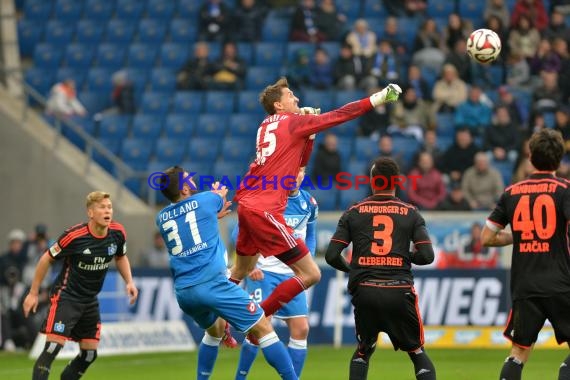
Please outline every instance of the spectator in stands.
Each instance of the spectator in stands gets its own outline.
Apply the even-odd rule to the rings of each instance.
[[[423,130],[435,128],[435,116],[432,111],[430,106],[416,95],[416,90],[412,87],[404,87],[402,97],[400,102],[395,103],[392,113],[392,116],[397,115],[402,115],[406,125],[415,125],[420,126]],[[392,119],[392,124],[396,123],[394,119]]]
[[[561,38],[567,41],[570,40],[570,28],[566,24],[565,19],[565,15],[560,12],[555,10],[551,13],[550,18],[550,23],[548,27],[543,32],[543,37],[551,41],[557,38]]]
[[[423,129],[420,125],[416,124],[409,123],[406,115],[406,111],[402,108],[397,108],[392,112],[391,123],[387,129],[388,134],[395,136],[405,136],[412,137],[419,142],[423,142]]]
[[[437,210],[442,211],[470,211],[471,209],[469,204],[465,198],[460,183],[452,183],[448,194],[444,200],[436,207]]]
[[[514,6],[513,11],[511,17],[511,26],[518,24],[521,18],[525,17],[529,19],[536,28],[540,31],[544,30],[548,25],[548,16],[544,7],[543,0],[517,0]]]
[[[491,30],[495,31],[499,37],[501,41],[507,41],[509,32],[508,21],[506,23],[499,17],[495,15],[491,15],[485,19],[484,27]],[[503,61],[503,57],[508,55],[510,51],[510,46],[504,42],[502,45],[501,53],[495,62],[499,62]]]
[[[473,141],[471,133],[468,128],[458,128],[456,131],[454,144],[448,148],[444,154],[441,162],[442,172],[446,173],[449,177],[450,182],[459,182],[465,170],[472,165],[475,155],[479,150]]]
[[[520,89],[524,89],[529,87],[531,79],[530,71],[530,67],[526,58],[516,52],[511,52],[507,58],[506,73],[506,82],[509,86]]]
[[[61,82],[57,83],[51,88],[46,104],[46,114],[65,119],[78,116],[82,117],[86,115],[87,111],[78,99],[76,91],[76,85],[74,79],[66,79]]]
[[[224,43],[221,55],[218,61],[213,63],[212,74],[213,72],[212,79],[210,88],[216,90],[237,90],[243,87],[243,82],[244,82],[247,70],[247,66],[245,60],[238,56],[237,45],[233,42],[229,41]]]
[[[442,175],[434,165],[434,159],[430,153],[424,151],[419,154],[417,166],[409,172],[408,177],[417,176],[413,185],[407,185],[408,200],[419,208],[426,210],[431,210],[435,209],[437,205],[445,199],[446,195],[446,188],[443,180]]]
[[[568,53],[568,45],[567,41],[561,38],[555,38],[552,44],[553,48],[556,53],[560,57],[561,63],[561,68],[559,74],[559,85],[562,90],[563,94],[562,96],[565,103],[569,103],[570,93],[570,57]]]
[[[359,121],[358,132],[359,136],[371,137],[373,139],[379,139],[380,136],[385,134],[389,124],[390,124],[390,116],[391,105],[387,104],[383,104],[376,107],[371,111],[361,116],[358,120]],[[378,91],[378,88],[374,87],[369,90],[366,94],[370,95]]]
[[[341,163],[342,159],[338,150],[338,140],[336,135],[332,133],[327,133],[324,138],[324,140],[319,146],[314,160],[314,164],[311,177],[314,184],[321,184],[324,186],[328,186],[332,181],[336,181],[336,176],[341,170]]]
[[[543,38],[540,42],[535,55],[529,59],[529,64],[531,71],[531,75],[538,75],[542,71],[552,71],[556,72],[560,71],[561,67],[561,61],[559,56],[553,50],[549,39]]]
[[[455,42],[454,49],[450,51],[447,55],[444,62],[453,65],[456,69],[458,73],[460,79],[467,83],[473,83],[472,68],[472,61],[466,53],[466,40],[460,39]]]
[[[564,105],[555,111],[554,129],[558,130],[562,135],[564,139],[566,148],[566,152],[570,152],[570,106]]]
[[[510,22],[510,14],[508,6],[504,0],[487,0],[484,12],[484,19],[487,20],[491,17],[497,17],[501,22],[504,27],[508,27]],[[496,29],[491,29],[496,32]]]
[[[543,71],[540,75],[542,79],[542,83],[537,87],[535,88],[533,96],[533,107],[536,112],[553,112],[563,103],[563,95],[558,83],[558,74],[555,72],[547,72]]]
[[[442,78],[436,82],[433,90],[434,110],[436,112],[440,112],[447,113],[454,112],[456,107],[467,99],[467,86],[465,82],[458,77],[457,69],[452,64],[445,64],[442,69]]]
[[[298,5],[293,15],[290,30],[290,41],[307,42],[323,42],[325,38],[324,34],[319,31],[316,21],[317,10],[314,0],[300,0]]]
[[[294,52],[293,58],[293,62],[287,65],[287,76],[290,86],[295,89],[299,90],[305,87],[310,86],[311,82],[311,70],[309,53],[305,48],[301,48]]]
[[[334,65],[334,79],[337,88],[341,90],[354,90],[357,88],[363,90],[367,90],[377,86],[375,78],[367,73],[367,68],[361,56],[354,56],[352,47],[347,43],[343,43],[341,46],[339,56]]]
[[[211,81],[211,78],[214,72],[214,66],[209,59],[209,47],[207,43],[199,42],[194,45],[194,57],[187,61],[178,73],[176,80],[178,90],[207,90]]]
[[[113,89],[111,97],[116,111],[121,114],[133,114],[136,112],[134,96],[134,86],[126,70],[119,70],[112,76]]]
[[[483,100],[483,94],[480,87],[473,85],[469,91],[469,96],[467,100],[459,105],[456,109],[455,116],[455,125],[458,126],[468,127],[471,131],[473,136],[482,136],[491,122],[492,110]]]
[[[429,129],[424,132],[424,139],[423,143],[420,148],[418,154],[424,152],[430,153],[433,158],[434,166],[439,169],[441,164],[441,160],[444,153],[438,144],[438,138],[435,129]],[[414,160],[417,161],[418,157],[417,155]]]
[[[537,28],[534,27],[530,18],[524,15],[519,17],[517,22],[512,24],[513,26],[509,34],[508,43],[511,53],[519,55],[527,59],[532,58],[535,54],[538,48],[540,41],[540,34]]]
[[[426,101],[432,101],[432,94],[430,90],[428,82],[423,78],[420,70],[419,66],[413,64],[408,67],[407,80],[406,87],[412,87],[415,91],[417,98]]]
[[[146,249],[141,253],[142,265],[153,268],[169,268],[169,254],[161,235],[160,232],[154,232],[152,246]]]
[[[263,27],[267,13],[267,8],[261,3],[254,0],[240,0],[239,3],[235,9],[232,19],[233,23],[233,29],[232,36],[236,41],[245,42],[257,42],[261,40]]]
[[[550,3],[550,10],[549,8],[550,13],[555,12],[559,12],[563,14],[563,15],[567,15],[570,14],[570,0],[551,0]]]
[[[464,194],[472,209],[477,210],[489,210],[493,208],[496,202],[501,195],[504,189],[504,184],[502,176],[495,168],[491,167],[487,154],[483,152],[478,152],[475,156],[474,161],[474,165],[467,169],[464,174],[461,183]]]
[[[419,31],[416,35],[413,46],[413,53],[428,48],[435,48],[439,49],[441,39],[441,35],[437,29],[437,26],[433,18],[427,18],[422,24]]]
[[[383,4],[387,11],[391,16],[400,17],[401,17],[405,16],[406,12],[405,2],[401,0],[382,0]]]
[[[537,112],[532,115],[529,125],[529,130],[525,135],[529,136],[541,130],[542,129],[547,128],[544,116],[541,112]]]
[[[498,98],[497,106],[502,106],[508,109],[511,120],[520,131],[524,133],[526,129],[526,121],[524,118],[522,106],[520,102],[515,98],[511,90],[508,86],[501,86],[498,90],[499,100]]]
[[[520,146],[517,161],[514,166],[514,171],[512,179],[512,183],[516,183],[521,181],[527,179],[530,174],[535,171],[535,169],[532,164],[530,160],[530,155],[529,140],[527,137]]]
[[[22,278],[23,281],[26,286],[31,286],[37,262],[40,258],[51,245],[54,242],[48,237],[47,230],[47,226],[43,224],[37,224],[34,229],[34,231],[27,243],[27,255],[26,264],[23,271]],[[51,284],[51,276],[49,273],[45,278],[44,283],[41,285],[47,289]]]
[[[364,60],[369,60],[376,52],[377,45],[376,42],[377,37],[375,33],[369,29],[369,25],[365,19],[357,19],[354,24],[352,31],[347,34],[346,41],[352,48],[354,56],[360,57]]]
[[[399,30],[398,21],[396,17],[389,16],[386,20],[384,24],[384,29],[381,35],[381,39],[389,42],[394,52],[399,55],[405,55],[407,50],[406,46],[406,42],[403,38],[403,33]]]
[[[457,13],[451,13],[448,18],[448,22],[447,26],[443,29],[443,44],[440,46],[446,51],[450,51],[454,49],[455,44],[457,40],[467,40],[470,34],[473,29],[471,23],[467,20],[462,19]]]
[[[223,42],[228,36],[231,26],[231,15],[229,7],[221,0],[205,0],[199,11],[198,34],[198,40],[203,41],[210,41]]]
[[[409,168],[409,164],[405,160],[402,154],[394,151],[393,145],[393,141],[392,137],[388,134],[383,134],[378,141],[378,152],[375,158],[383,157],[387,157],[391,158],[396,161],[400,169],[400,173],[407,173]],[[373,163],[373,161],[367,166],[367,171],[363,174],[369,173]]]
[[[317,10],[316,19],[316,25],[318,29],[323,35],[324,41],[338,41],[345,29],[345,24],[347,19],[344,14],[337,12],[336,6],[334,0],[321,0],[320,4]]]
[[[399,63],[396,54],[388,40],[381,39],[379,43],[377,51],[370,61],[370,74],[376,78],[378,87],[383,87],[392,82],[396,82],[399,77]]]
[[[500,106],[495,109],[495,111],[491,127],[487,128],[484,135],[484,148],[494,160],[499,161],[509,160],[514,163],[516,161],[518,153],[517,149],[519,146],[519,128],[512,122],[508,108],[504,106]]]
[[[398,17],[404,17],[402,16],[411,17],[421,14],[424,12],[427,6],[427,0],[383,0],[383,3],[390,15]]]
[[[314,57],[310,64],[310,69],[311,73],[310,78],[310,83],[313,88],[320,90],[327,90],[332,87],[334,82],[333,69],[328,53],[325,49],[321,48],[316,48],[314,53]]]

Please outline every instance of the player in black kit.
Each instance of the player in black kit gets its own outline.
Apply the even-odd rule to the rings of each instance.
[[[114,259],[118,270],[126,284],[126,290],[132,305],[136,301],[138,291],[133,282],[129,261],[126,255],[126,234],[122,225],[112,220],[113,212],[109,193],[98,191],[87,194],[87,206],[88,222],[76,225],[66,230],[39,260],[29,294],[24,298],[23,309],[26,317],[37,309],[39,288],[50,266],[57,260],[63,260],[63,267],[50,293],[50,308],[41,330],[46,334],[46,345],[35,363],[32,380],[43,380],[48,379],[52,362],[68,339],[79,342],[81,352],[65,368],[60,376],[62,380],[79,379],[96,358],[100,334],[100,314],[97,296],[101,289],[110,263]]]
[[[551,322],[558,344],[570,341],[570,251],[568,245],[568,228],[570,221],[570,182],[555,175],[565,151],[564,141],[560,133],[554,130],[546,129],[533,134],[529,142],[530,152],[530,160],[536,171],[527,179],[507,187],[495,208],[488,218],[482,233],[483,244],[487,246],[504,246],[513,244],[511,272],[511,290],[512,306],[504,333],[505,337],[512,341],[510,356],[505,360],[500,376],[500,380],[516,380],[521,379],[522,370],[540,331],[547,319]],[[570,380],[570,356],[568,356],[559,369],[559,380]],[[503,231],[506,224],[510,224],[512,232]]]
[[[410,264],[425,265],[434,261],[434,253],[424,220],[415,207],[395,197],[395,187],[387,188],[389,183],[395,185],[400,175],[398,165],[391,158],[377,158],[371,168],[370,181],[374,194],[349,208],[342,216],[326,253],[326,262],[337,269],[349,273],[348,288],[354,307],[356,334],[358,346],[351,359],[349,380],[361,380],[367,378],[369,360],[376,347],[378,335],[381,331],[387,333],[395,349],[406,351],[414,364],[416,380],[436,380],[435,367],[423,349],[424,341],[423,326],[418,307],[418,298],[413,286],[413,278]],[[352,241],[353,247],[352,259],[349,265],[341,253]],[[414,242],[414,250],[410,252],[410,242]]]

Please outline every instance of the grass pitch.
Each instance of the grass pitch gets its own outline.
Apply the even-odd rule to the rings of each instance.
[[[187,353],[171,353],[149,354],[109,357],[99,357],[82,379],[89,380],[101,379],[136,380],[156,379],[163,380],[196,379],[196,351]],[[508,353],[506,349],[432,349],[428,352],[436,367],[438,380],[488,380],[497,379],[504,360]],[[311,346],[309,352],[302,378],[304,380],[347,379],[349,362],[354,347],[344,347],[338,350],[328,346]],[[411,362],[405,353],[379,348],[372,357],[368,379],[415,380]],[[567,350],[538,350],[533,353],[523,372],[523,380],[557,379],[559,365],[566,358]],[[23,353],[0,353],[0,380],[30,380],[34,362]],[[211,380],[229,380],[233,379],[239,354],[239,349],[232,350],[222,347]],[[249,380],[264,380],[279,379],[271,367],[269,367],[260,353],[252,368]],[[68,360],[57,360],[52,367],[50,379],[58,379]]]

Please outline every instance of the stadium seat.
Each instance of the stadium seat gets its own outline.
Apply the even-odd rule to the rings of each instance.
[[[215,114],[229,114],[233,113],[234,109],[235,100],[235,93],[232,91],[207,91],[205,94],[205,100],[204,98],[205,106],[205,112]]]
[[[320,47],[326,51],[328,55],[330,60],[333,64],[334,67],[334,62],[336,61],[340,54],[340,48],[341,46],[339,42],[333,41],[331,42],[324,42],[320,44]]]
[[[106,31],[105,40],[110,43],[114,43],[118,44],[121,43],[126,44],[131,42],[135,33],[136,28],[136,24],[133,20],[111,19],[108,23]]]
[[[154,65],[157,56],[159,45],[152,43],[134,43],[129,46],[127,56],[127,66],[135,68],[151,69]]]
[[[202,112],[203,105],[203,101],[202,92],[196,91],[182,91],[176,93],[174,97],[174,102],[172,112],[179,113],[190,114],[194,115]]]
[[[209,138],[197,137],[190,140],[188,144],[187,155],[188,159],[192,162],[207,163],[211,164],[215,161],[218,156],[219,150],[219,140],[215,138]]]
[[[340,191],[333,187],[329,189],[319,189],[319,186],[317,182],[311,182],[314,188],[316,189],[308,188],[305,189],[316,199],[320,211],[336,211],[338,210],[337,206],[339,194]]]
[[[169,34],[169,39],[171,43],[178,43],[189,44],[195,41],[197,37],[197,28],[195,20],[189,19],[180,19],[172,19],[170,23]]]
[[[351,160],[343,169],[354,176],[359,175],[365,175],[368,168],[368,163],[363,161],[353,160]]]
[[[160,53],[160,66],[166,68],[170,68],[178,70],[184,65],[187,60],[189,56],[189,49],[187,45],[178,43],[166,43],[162,45]]]
[[[225,135],[229,118],[227,115],[209,114],[204,113],[199,115],[198,120],[197,133],[200,137],[211,138],[221,138]]]
[[[126,137],[132,120],[132,116],[122,115],[106,115],[101,121],[98,130],[98,137],[105,139],[113,139],[120,140]]]
[[[149,140],[134,138],[127,138],[122,141],[121,153],[120,155],[123,160],[127,162],[132,162],[137,161],[145,164],[145,168],[151,156],[154,142]]]
[[[165,21],[169,21],[172,17],[175,10],[175,1],[153,0],[149,0],[146,7],[146,11],[147,17],[151,18]]]
[[[35,21],[24,19],[19,20],[17,25],[18,33],[18,41],[20,52],[23,57],[31,57],[33,53],[35,45],[43,38],[44,30],[44,26]]]
[[[243,59],[248,66],[252,66],[254,61],[253,62],[254,56],[254,45],[253,43],[245,42],[238,42],[237,45],[237,53],[239,57]]]
[[[271,20],[266,20],[262,28],[262,41],[267,42],[285,42],[289,40],[290,22],[288,19],[273,19]]]
[[[200,8],[202,4],[194,0],[179,0],[178,3],[177,12],[179,17],[191,18],[193,19],[197,18]]]
[[[185,154],[186,146],[186,141],[178,139],[164,138],[160,138],[157,142],[155,152],[155,156],[157,160],[170,163],[170,166],[177,165],[182,161]]]
[[[383,3],[384,2],[373,0],[364,0],[364,3],[362,11],[362,16],[367,18],[372,17],[380,18],[384,18],[388,16],[387,10]],[[370,25],[373,30],[375,28],[371,25]],[[452,0],[447,0],[450,1]]]
[[[511,184],[511,181],[513,173],[514,167],[514,163],[508,160],[499,161],[493,160],[491,162],[491,166],[498,170],[501,175],[503,179],[504,185],[507,186]]]
[[[105,93],[94,92],[88,91],[84,91],[79,93],[78,97],[81,102],[87,110],[91,115],[102,111],[110,107],[111,107],[111,100],[109,94]]]
[[[84,7],[84,11],[83,16],[85,20],[94,21],[105,21],[112,18],[115,6],[115,1],[105,0],[87,0]]]
[[[149,78],[150,72],[148,69],[138,68],[128,68],[127,71],[129,79],[131,80],[135,89],[135,92],[142,92],[145,90],[148,78]]]
[[[237,113],[255,114],[259,115],[265,113],[259,101],[259,91],[240,91],[237,95]]]
[[[272,67],[254,67],[249,68],[246,75],[245,85],[247,90],[260,90],[266,87],[268,84],[273,83],[278,79],[279,75],[279,71]]]
[[[361,16],[361,1],[347,0],[336,0],[336,7],[338,12],[345,15],[349,20],[353,20]]]
[[[248,138],[240,137],[225,137],[222,142],[220,158],[225,161],[232,162],[249,162],[255,155],[255,145],[254,141]]]
[[[395,154],[400,154],[409,167],[410,163],[411,165],[413,159],[420,147],[419,142],[415,138],[406,136],[392,136],[393,150]]]
[[[23,13],[26,20],[31,21],[35,21],[43,23],[49,18],[52,11],[52,1],[38,0],[26,0]]]
[[[333,108],[338,108],[351,102],[359,100],[365,97],[366,94],[363,91],[357,90],[352,91],[347,90],[343,91],[334,91],[334,99]]]
[[[77,43],[91,44],[95,44],[100,42],[103,36],[104,30],[100,25],[100,21],[96,21],[91,19],[85,19],[78,21],[76,29],[75,38]]]
[[[544,112],[543,115],[544,122],[546,127],[549,128],[554,128],[555,124],[555,113],[553,112]]]
[[[72,44],[67,45],[65,55],[65,65],[69,67],[78,68],[86,68],[91,66],[94,56],[95,49],[92,45],[82,44],[76,44],[72,43]]]
[[[51,88],[55,82],[55,76],[53,71],[47,69],[32,67],[25,72],[25,82],[33,88],[40,94],[43,96],[47,96]],[[34,104],[36,102],[31,102]]]
[[[194,177],[195,181],[199,181],[199,178],[211,175],[212,173],[213,162],[209,161],[210,162],[204,162],[188,160],[182,162],[181,167],[190,173],[196,173]],[[201,184],[197,183],[196,185],[198,186]]]
[[[166,115],[168,112],[170,104],[170,97],[164,93],[158,92],[144,92],[142,95],[142,99],[139,112],[150,115]]]
[[[222,48],[222,47],[221,43],[217,42],[209,42],[208,45],[209,52],[208,57],[211,60],[216,60],[220,59]],[[195,50],[195,44],[193,44],[190,51],[194,52]]]
[[[121,146],[122,141],[117,139],[111,138],[101,138],[97,141],[106,149],[116,156],[119,154]],[[114,170],[114,166],[110,160],[96,150],[93,150],[93,160],[110,173]]]
[[[33,57],[34,63],[36,67],[40,67],[44,69],[57,68],[62,60],[63,54],[63,50],[54,44],[44,43],[40,43],[35,46],[34,51]]]
[[[243,175],[247,172],[248,164],[247,162],[224,161],[218,160],[214,165],[212,174],[216,180],[220,180],[224,177],[231,182],[234,188],[237,187],[237,176],[243,177]]]
[[[338,142],[337,149],[341,157],[342,162],[344,163],[348,162],[351,158],[352,157],[353,139],[352,137],[338,137]]]
[[[368,185],[360,185],[357,190],[356,187],[344,190],[339,191],[340,195],[339,200],[339,207],[341,210],[345,210],[366,197],[370,194],[370,189]]]
[[[111,70],[118,70],[124,67],[125,57],[125,50],[123,45],[114,44],[110,43],[104,43],[99,45],[97,52],[96,59],[95,59],[97,67],[101,68],[105,68]]]
[[[165,137],[173,139],[179,139],[185,141],[189,139],[194,133],[196,129],[197,125],[197,116],[193,116],[192,114],[176,114],[172,113],[167,116],[165,126]]]
[[[260,42],[255,45],[254,62],[255,66],[268,67],[281,67],[284,63],[284,45],[279,42]]]
[[[92,91],[106,92],[110,95],[113,87],[111,79],[114,72],[114,70],[107,69],[103,68],[92,68],[87,72],[86,89]]]
[[[162,116],[154,115],[138,114],[134,116],[132,126],[132,136],[135,138],[150,140],[156,140],[160,135],[162,131],[163,118]]]
[[[151,72],[151,77],[150,82],[151,86],[151,90],[155,91],[159,91],[167,93],[170,93],[174,91],[176,86],[176,71],[168,68],[154,68]]]
[[[455,1],[445,0],[430,0],[430,3],[426,10],[429,17],[433,17],[442,18],[447,18],[450,14],[455,12],[455,8],[456,6]]]
[[[334,94],[332,91],[310,90],[304,90],[301,94],[297,94],[300,100],[299,103],[302,106],[308,106],[317,108],[321,108],[321,112],[326,112],[333,109],[333,102]]]
[[[116,18],[120,19],[131,20],[136,20],[140,18],[145,10],[146,1],[136,0],[118,0],[116,7]]]
[[[55,18],[62,21],[70,22],[76,22],[76,20],[80,18],[83,10],[84,1],[70,0],[57,0],[55,4],[54,14]]]
[[[262,120],[257,114],[236,114],[238,113],[230,115],[229,128],[228,132],[230,137],[246,137],[251,139],[250,145],[254,142],[256,137],[257,131],[259,125]]]
[[[162,43],[166,34],[168,24],[164,20],[154,19],[141,19],[138,28],[137,38],[140,43]]]
[[[355,158],[360,161],[364,161],[369,162],[378,154],[378,143],[368,137],[356,137],[355,144],[355,148],[354,150],[355,154]]]
[[[60,48],[71,41],[74,35],[74,31],[75,23],[71,23],[64,21],[52,20],[47,22],[45,31],[44,40],[47,43],[54,44],[60,47]]]
[[[87,73],[87,71],[83,68],[65,67],[61,67],[57,70],[56,77],[56,82],[61,82],[67,79],[73,79],[76,85],[76,89],[82,89]]]
[[[472,20],[479,20],[483,18],[483,14],[485,7],[485,3],[478,0],[463,0],[458,2],[458,12],[461,17],[468,18]]]
[[[307,52],[308,56],[312,58],[314,54],[315,46],[314,44],[306,42],[288,42],[286,49],[286,58],[288,63],[294,62],[299,50],[303,50]]]
[[[352,139],[357,134],[358,126],[358,119],[355,119],[342,123],[327,132],[332,133],[342,138],[350,137]]]
[[[454,137],[444,136],[437,136],[436,146],[443,152],[444,152],[452,145],[454,141]]]
[[[455,134],[454,115],[446,113],[436,113],[436,132],[438,137],[442,136],[443,137],[449,137],[453,138]]]
[[[86,143],[85,139],[76,132],[70,127],[64,124],[62,130],[62,134],[66,139],[72,143],[82,151],[86,148]],[[71,122],[80,127],[82,131],[87,133],[93,136],[94,128],[94,122],[92,119],[80,118],[74,118]]]

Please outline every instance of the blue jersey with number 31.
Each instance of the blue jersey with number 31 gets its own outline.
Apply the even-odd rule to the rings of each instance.
[[[169,254],[170,267],[174,280],[175,289],[181,289],[208,281],[220,275],[225,276],[226,268],[226,248],[219,233],[217,214],[223,207],[223,200],[220,195],[207,191],[192,196],[182,201],[167,206],[158,213],[156,219],[157,226],[166,244]]]

